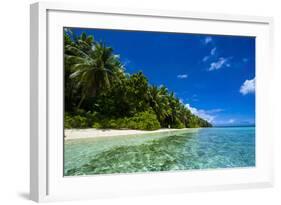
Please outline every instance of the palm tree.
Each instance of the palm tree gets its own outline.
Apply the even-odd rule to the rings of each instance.
[[[81,88],[81,98],[77,106],[79,109],[86,97],[94,97],[97,95],[97,91],[104,89],[110,88],[111,82],[112,80],[117,78],[116,72],[120,72],[118,70],[122,69],[122,66],[116,55],[113,55],[113,49],[110,47],[106,47],[105,44],[94,43],[89,51],[85,51],[85,47],[79,48],[82,46],[76,46],[67,45],[66,50],[73,55],[66,55],[66,59],[72,63],[72,68],[73,72],[70,76],[71,79],[77,79],[77,86]],[[89,38],[85,38],[85,36],[81,36],[82,41],[79,41],[81,45],[84,45],[83,40],[89,41]]]
[[[169,119],[169,124],[170,122],[172,126],[176,121],[179,115],[180,110],[179,109],[181,103],[180,102],[176,97],[174,93],[175,92],[171,92],[170,94],[169,92],[168,98],[169,106],[171,111],[170,111],[168,119]]]
[[[168,95],[168,91],[166,87],[162,86],[159,88],[156,86],[151,86],[149,90],[150,102],[150,104],[156,114],[159,121],[163,126],[165,120],[170,114],[171,110],[169,106]]]

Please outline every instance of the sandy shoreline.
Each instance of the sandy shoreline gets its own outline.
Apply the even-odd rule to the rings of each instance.
[[[169,128],[164,129],[160,129],[152,131],[138,130],[125,130],[105,129],[101,129],[90,128],[86,129],[65,129],[65,140],[74,139],[89,138],[93,138],[108,137],[117,136],[145,134],[164,133],[170,132],[183,131],[183,132],[188,131],[193,131],[197,130],[196,128],[192,128],[174,129],[167,129]]]

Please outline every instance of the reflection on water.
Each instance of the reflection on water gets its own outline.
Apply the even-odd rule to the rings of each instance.
[[[158,171],[181,170],[216,168],[241,167],[250,167],[255,166],[255,127],[242,127],[240,128],[205,128],[190,132],[176,132],[163,134],[151,135],[114,137],[108,138],[89,139],[69,140],[65,142],[64,164],[65,176],[117,173],[126,173],[137,172]]]

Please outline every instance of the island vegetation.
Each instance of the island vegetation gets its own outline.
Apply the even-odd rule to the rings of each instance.
[[[175,96],[174,92],[169,90],[164,86],[151,85],[145,75],[140,71],[133,74],[126,73],[125,67],[120,60],[118,55],[115,54],[112,47],[106,45],[105,43],[96,41],[93,36],[83,33],[79,36],[72,33],[70,29],[65,29],[64,34],[64,107],[65,111],[64,118],[64,128],[101,128],[124,129],[153,130],[161,128],[185,128],[208,127],[212,126],[209,122],[195,115]]]

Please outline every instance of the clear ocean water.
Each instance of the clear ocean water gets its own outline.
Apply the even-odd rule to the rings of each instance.
[[[209,128],[193,129],[190,131],[179,131],[161,134],[130,136],[124,136],[90,139],[78,139],[65,141],[64,150],[64,172],[65,176],[104,174],[142,172],[183,170],[204,169],[251,167],[255,167],[255,127],[227,127],[225,128]]]

